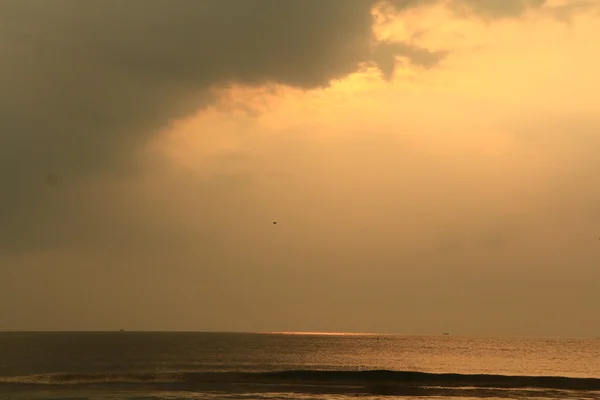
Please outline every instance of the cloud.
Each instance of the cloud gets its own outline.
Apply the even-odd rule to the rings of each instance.
[[[137,163],[148,142],[172,121],[185,117],[213,102],[218,89],[233,84],[249,85],[280,84],[308,90],[326,86],[333,80],[347,76],[366,64],[378,64],[385,76],[391,78],[396,57],[401,57],[418,66],[432,69],[444,55],[405,43],[376,43],[372,32],[373,18],[370,10],[378,2],[362,0],[257,0],[241,2],[234,0],[183,0],[176,3],[158,0],[105,1],[93,0],[88,1],[62,0],[49,3],[32,0],[11,0],[0,3],[0,84],[3,89],[0,95],[0,213],[0,249],[28,248],[28,244],[48,240],[47,236],[38,237],[40,228],[52,218],[74,218],[62,209],[92,179],[108,180],[139,172]],[[500,16],[517,14],[521,9],[516,2],[466,2],[477,11]],[[393,5],[400,9],[424,5],[426,1],[394,1]],[[57,174],[60,183],[54,187],[46,186],[46,175]]]
[[[573,17],[590,11],[595,12],[600,11],[600,5],[597,1],[575,0],[566,1],[554,6],[550,10],[554,17],[562,21],[567,23],[572,22]]]
[[[451,2],[453,7],[462,10],[467,10],[473,12],[477,15],[494,18],[499,18],[514,17],[520,15],[528,9],[538,8],[544,5],[548,1],[544,0],[455,0]]]
[[[478,17],[495,18],[517,17],[528,9],[538,8],[546,4],[547,0],[451,0],[446,4],[454,10],[462,14],[467,13]],[[391,0],[387,3],[398,9],[402,9],[410,7],[441,3],[437,0]]]
[[[83,3],[68,0],[49,3],[25,0],[1,2],[0,9],[0,82],[3,88],[0,100],[0,170],[3,183],[0,210],[3,222],[0,236],[4,243],[26,233],[18,231],[43,222],[33,216],[50,195],[43,181],[48,173],[57,173],[63,186],[97,174],[127,173],[137,149],[172,120],[189,115],[214,100],[214,89],[234,83],[252,85],[275,83],[308,89],[326,86],[330,81],[356,71],[362,63],[370,62],[373,49],[371,1],[308,0],[283,2],[270,0],[243,2],[227,0],[181,1],[176,4],[164,1],[91,1]],[[425,50],[416,50],[406,46],[393,48],[418,63],[421,59],[430,64],[432,56]]]

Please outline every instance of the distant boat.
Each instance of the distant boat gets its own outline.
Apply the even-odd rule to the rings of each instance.
[[[124,332],[124,329],[120,329],[120,332]]]

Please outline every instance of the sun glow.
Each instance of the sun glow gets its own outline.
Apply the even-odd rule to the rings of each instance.
[[[311,336],[375,336],[380,335],[376,333],[344,332],[264,332],[264,334],[271,334],[288,335]]]

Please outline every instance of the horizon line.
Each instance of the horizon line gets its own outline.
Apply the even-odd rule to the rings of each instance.
[[[398,332],[334,331],[240,331],[206,330],[151,330],[137,329],[129,330],[121,328],[119,329],[108,329],[96,330],[74,329],[65,330],[59,329],[0,329],[0,333],[189,333],[212,334],[253,334],[258,335],[319,336],[444,336],[480,338],[525,338],[548,339],[600,339],[600,336],[585,336],[587,335],[575,336],[552,335],[522,334],[478,334],[442,332],[440,333],[418,333]]]

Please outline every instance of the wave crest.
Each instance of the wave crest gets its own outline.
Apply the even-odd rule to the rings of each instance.
[[[575,390],[595,391],[600,389],[600,378],[555,377],[551,376],[520,376],[473,374],[433,373],[405,371],[378,370],[358,371],[292,370],[276,372],[194,372],[172,373],[61,373],[20,376],[8,376],[0,377],[0,384],[57,385],[109,384],[113,383],[134,384],[180,384],[191,385],[214,384],[271,384],[294,385],[323,385],[354,386],[366,388],[387,387],[433,387],[456,388],[534,389]]]

